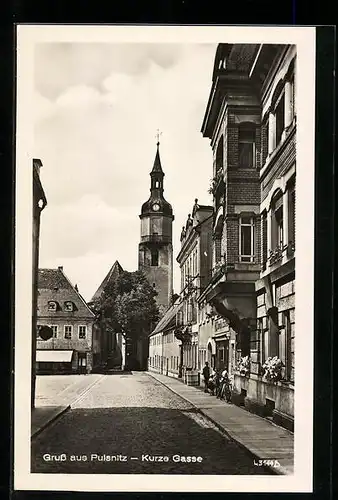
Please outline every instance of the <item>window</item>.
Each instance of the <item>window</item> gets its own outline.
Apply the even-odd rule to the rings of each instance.
[[[272,250],[281,249],[283,248],[283,233],[284,229],[283,222],[283,196],[281,192],[280,192],[273,202],[272,209]]]
[[[220,139],[217,147],[216,156],[215,174],[223,169],[223,154],[224,148],[223,135]]]
[[[87,330],[87,326],[85,325],[80,325],[78,328],[79,339],[85,339],[86,337]]]
[[[57,309],[57,302],[53,301],[49,301],[51,302],[48,302],[48,311],[56,311]]]
[[[268,258],[267,251],[267,213],[265,210],[262,215],[262,269],[265,270],[266,268],[267,256]]]
[[[72,302],[68,301],[66,302],[65,303],[65,310],[69,312],[72,312],[74,310],[74,306]]]
[[[158,249],[153,249],[151,252],[151,266],[158,266],[159,264],[159,254]]]
[[[293,250],[295,247],[295,241],[296,233],[295,235],[296,215],[296,210],[295,185],[293,180],[293,184],[289,187],[289,205],[288,210],[289,208],[289,243],[293,246]]]
[[[52,330],[53,334],[53,338],[57,338],[58,332],[58,326],[56,325],[50,325],[50,327]]]
[[[254,221],[253,217],[240,217],[240,229],[239,234],[240,242],[239,240],[240,256],[240,262],[254,262]]]
[[[72,335],[72,331],[73,329],[72,325],[65,325],[64,328],[64,338],[67,339],[71,339]]]
[[[155,187],[158,188],[160,187],[160,182],[157,180],[155,183]]]
[[[289,381],[293,381],[294,377],[294,325],[291,321],[292,310],[287,310],[282,313],[283,318],[282,321],[283,325],[280,329],[279,342],[279,356],[284,364],[284,378]]]
[[[251,168],[255,167],[255,128],[251,127],[240,127],[239,132],[239,168]]]
[[[295,101],[295,75],[292,75],[290,82],[291,90],[291,104],[290,102],[291,108],[291,120],[293,120],[296,114]]]
[[[276,125],[276,147],[280,143],[285,126],[285,100],[284,93],[283,93],[279,100],[278,104],[277,104],[275,113]]]

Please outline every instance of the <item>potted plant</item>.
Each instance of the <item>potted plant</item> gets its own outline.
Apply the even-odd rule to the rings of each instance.
[[[264,376],[268,381],[272,382],[276,382],[282,379],[282,372],[284,365],[282,361],[276,356],[272,357],[268,357],[264,364],[263,365],[264,372]]]
[[[245,356],[240,358],[237,368],[241,376],[248,376],[250,372],[250,358],[249,356]]]

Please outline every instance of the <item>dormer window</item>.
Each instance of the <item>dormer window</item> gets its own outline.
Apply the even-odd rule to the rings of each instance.
[[[65,310],[68,312],[70,312],[74,311],[74,306],[73,302],[69,301],[68,301],[66,302],[65,303]]]
[[[57,302],[53,301],[49,301],[48,304],[48,311],[57,311]]]

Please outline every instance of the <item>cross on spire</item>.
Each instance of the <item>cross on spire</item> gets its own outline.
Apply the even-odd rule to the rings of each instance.
[[[158,128],[157,131],[155,138],[156,137],[157,141],[157,145],[158,147],[160,143],[159,140],[160,142],[160,137],[162,134]]]

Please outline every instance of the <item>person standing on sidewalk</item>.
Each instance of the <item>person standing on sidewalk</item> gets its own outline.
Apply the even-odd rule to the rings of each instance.
[[[204,387],[204,392],[208,393],[208,386],[210,375],[210,369],[209,364],[206,360],[202,373],[203,373],[205,388]]]

